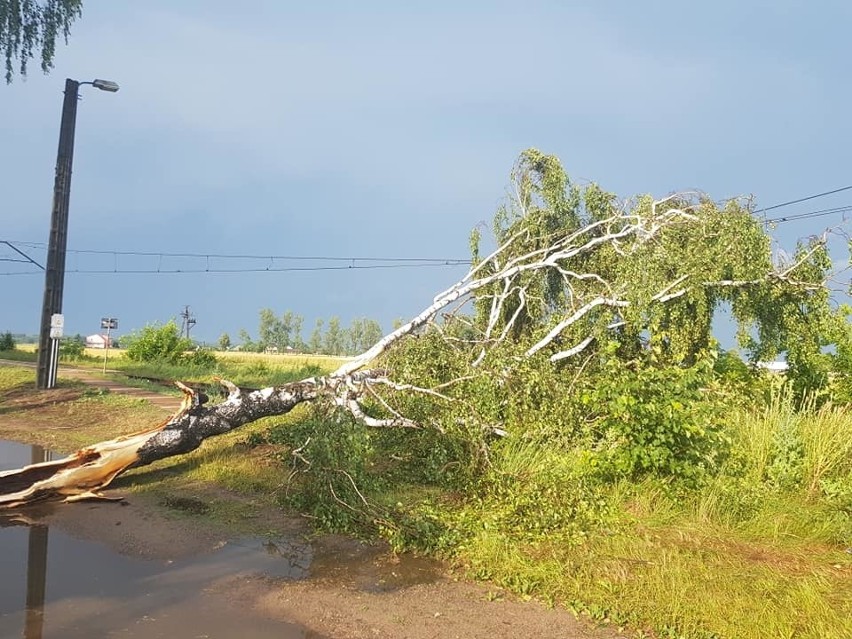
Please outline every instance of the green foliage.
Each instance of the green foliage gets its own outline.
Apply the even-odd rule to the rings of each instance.
[[[14,338],[11,332],[7,332],[0,334],[0,351],[11,351],[15,349],[16,345]]]
[[[816,392],[829,390],[833,376],[839,375],[840,379],[848,385],[848,354],[852,349],[852,328],[849,321],[849,306],[832,307],[830,291],[824,284],[832,265],[825,240],[821,238],[813,238],[799,244],[792,263],[798,264],[794,271],[798,286],[792,286],[781,281],[771,282],[765,286],[745,288],[740,294],[741,303],[732,309],[740,324],[740,339],[757,360],[765,360],[785,351],[789,369],[788,376],[793,382],[793,388],[799,400]]]
[[[66,360],[79,360],[84,356],[86,345],[84,336],[78,334],[77,336],[63,338],[60,342],[59,354],[61,359]]]
[[[192,342],[188,339],[181,336],[179,328],[173,320],[163,324],[156,323],[147,326],[139,332],[127,336],[123,340],[126,344],[126,355],[131,361],[146,362],[160,362],[175,363],[181,360],[187,351],[192,348]]]
[[[346,338],[344,329],[342,328],[340,318],[336,316],[330,318],[324,340],[322,353],[330,355],[341,355],[344,351]]]
[[[306,343],[302,337],[303,317],[287,310],[280,316],[276,316],[273,310],[267,308],[260,311],[259,338],[257,342],[253,341],[248,333],[243,330],[240,334],[244,350],[261,352],[269,348],[282,352],[289,350],[301,351],[306,350],[312,353],[336,356],[353,355],[366,351],[383,336],[381,325],[375,320],[367,318],[354,318],[349,327],[343,326],[340,317],[334,316],[327,321],[319,317]]]
[[[354,318],[351,322],[345,336],[347,340],[345,348],[345,353],[351,355],[355,355],[366,351],[382,338],[383,334],[381,326],[376,320],[365,318]]]
[[[5,77],[7,84],[11,83],[15,70],[14,61],[18,61],[18,72],[25,78],[29,60],[39,55],[42,71],[46,73],[53,67],[57,39],[61,37],[67,41],[71,26],[82,13],[82,0],[47,0],[40,2],[33,0],[0,0],[0,49],[5,59]]]
[[[289,452],[282,456],[289,469],[289,478],[282,497],[284,503],[310,515],[324,529],[340,532],[359,532],[372,524],[375,514],[371,505],[364,500],[364,493],[369,494],[382,484],[381,478],[369,473],[368,469],[373,460],[372,434],[364,425],[354,420],[346,413],[321,406],[312,409],[310,414],[296,425],[273,429],[269,435],[270,441],[286,446]]]
[[[716,470],[727,454],[728,440],[722,429],[724,408],[714,388],[713,359],[707,357],[690,367],[656,366],[636,362],[632,367],[612,358],[606,362],[592,380],[585,381],[578,390],[592,449],[603,470],[614,478],[634,478],[649,473],[693,482]]]
[[[231,348],[231,339],[228,333],[223,333],[219,338],[217,342],[219,349],[225,351]]]
[[[729,306],[739,326],[738,340],[753,361],[765,361],[785,352],[799,397],[830,386],[840,365],[847,366],[852,344],[848,309],[832,310],[829,291],[824,283],[831,264],[824,239],[804,241],[788,264],[782,265],[783,275],[775,274],[767,231],[757,218],[737,200],[719,206],[708,198],[693,202],[675,197],[657,205],[646,195],[625,203],[622,214],[614,196],[594,184],[581,187],[571,183],[557,159],[532,148],[522,154],[513,172],[514,195],[494,216],[495,243],[502,246],[501,263],[535,253],[543,259],[554,252],[554,240],[572,237],[570,246],[579,246],[621,232],[634,222],[633,213],[647,218],[653,205],[656,211],[678,209],[689,212],[689,223],[667,224],[651,242],[639,242],[619,248],[608,242],[597,244],[595,249],[573,257],[561,272],[554,268],[527,269],[514,275],[498,323],[490,329],[494,336],[513,320],[509,336],[528,347],[549,332],[561,320],[592,299],[617,297],[628,305],[614,309],[604,304],[588,309],[544,350],[550,352],[593,338],[585,353],[599,352],[613,339],[620,345],[615,355],[628,362],[650,346],[660,362],[690,366],[713,347],[712,320],[721,305]],[[476,296],[474,325],[481,337],[485,331],[494,297],[503,294],[504,282],[496,282]],[[471,237],[472,261],[480,264],[480,233],[476,229]],[[487,276],[496,270],[493,261],[481,265],[477,275]],[[843,376],[844,388],[850,388],[848,376]]]
[[[307,346],[310,353],[318,353],[322,352],[323,346],[323,338],[322,334],[324,322],[322,318],[317,318],[313,331],[312,330]]]
[[[259,352],[263,351],[263,343],[253,341],[249,333],[244,329],[240,329],[239,335],[241,342],[241,350],[248,352]]]
[[[217,358],[211,349],[197,348],[189,354],[185,356],[187,363],[192,366],[204,369],[213,369],[217,366],[218,362]]]
[[[259,333],[261,349],[275,347],[280,353],[289,348],[300,349],[303,345],[301,334],[303,318],[288,310],[279,317],[269,308],[260,310]]]

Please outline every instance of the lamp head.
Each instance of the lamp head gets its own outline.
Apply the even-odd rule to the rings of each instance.
[[[96,88],[105,91],[116,93],[119,89],[119,85],[112,81],[99,79],[95,79],[91,84]]]

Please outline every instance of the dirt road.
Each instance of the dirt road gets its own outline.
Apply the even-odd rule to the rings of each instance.
[[[92,369],[79,368],[60,364],[58,372],[59,377],[82,381],[93,387],[144,400],[169,412],[173,412],[177,410],[180,404],[180,396],[154,392],[129,386],[118,381],[107,378]],[[0,366],[16,366],[35,369],[37,364],[29,362],[21,362],[9,360],[0,360]]]

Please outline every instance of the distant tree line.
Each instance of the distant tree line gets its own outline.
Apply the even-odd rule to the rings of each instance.
[[[333,316],[327,320],[318,318],[307,339],[303,338],[304,317],[288,310],[277,316],[271,308],[260,309],[257,339],[252,338],[247,330],[241,329],[239,333],[240,348],[245,351],[258,352],[274,349],[280,352],[293,351],[332,355],[354,355],[365,351],[383,336],[383,331],[379,321],[367,318],[356,318],[351,321],[348,327],[343,325],[339,316]],[[218,346],[224,350],[233,346],[230,336],[226,332],[218,340]]]

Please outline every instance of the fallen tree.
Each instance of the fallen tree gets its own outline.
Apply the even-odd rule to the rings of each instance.
[[[394,370],[382,367],[386,356],[400,341],[433,329],[447,341],[459,344],[458,357],[468,357],[474,370],[506,342],[523,346],[504,365],[512,368],[519,359],[545,357],[556,365],[598,352],[606,342],[616,342],[622,350],[656,348],[671,361],[686,362],[709,342],[712,313],[719,303],[728,302],[744,328],[772,326],[762,342],[750,345],[758,355],[774,354],[793,335],[791,325],[777,320],[783,304],[801,307],[825,296],[823,259],[826,239],[815,238],[785,263],[772,263],[767,237],[749,211],[733,201],[721,210],[699,194],[679,194],[656,200],[645,198],[619,206],[613,197],[593,185],[582,192],[569,184],[556,159],[530,150],[523,155],[514,174],[515,191],[510,204],[497,215],[495,250],[480,259],[478,235],[473,242],[474,264],[466,276],[441,293],[414,318],[329,375],[246,393],[222,379],[228,398],[212,406],[204,395],[178,383],[185,396],[181,409],[164,422],[134,434],[88,446],[66,458],[0,473],[0,508],[11,508],[48,499],[77,500],[104,496],[99,492],[125,471],[196,449],[203,441],[264,417],[286,414],[301,403],[323,401],[332,403],[375,428],[423,428],[384,399],[388,393],[415,394],[438,401],[464,402],[447,391],[457,379],[426,386],[394,381]],[[481,424],[488,432],[505,435],[499,423]]]

